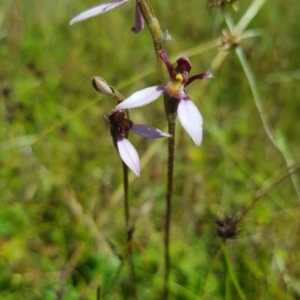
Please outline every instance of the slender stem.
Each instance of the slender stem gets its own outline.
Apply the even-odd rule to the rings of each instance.
[[[169,252],[170,236],[171,210],[173,185],[175,138],[175,134],[176,114],[177,104],[175,110],[170,109],[171,104],[170,102],[171,100],[167,94],[164,94],[164,102],[168,123],[168,131],[172,137],[168,139],[168,158],[167,181],[166,206],[165,221],[165,236],[164,240],[165,258],[164,257],[165,263],[164,290],[164,299],[168,299],[169,293],[169,289],[168,284],[170,269],[170,256]],[[139,0],[140,9],[147,24],[152,37],[161,80],[164,85],[170,81],[170,77],[164,62],[160,59],[159,54],[159,50],[162,50],[162,32],[158,21],[155,17],[153,10],[148,0]]]
[[[169,252],[170,236],[171,213],[173,184],[175,142],[175,128],[178,102],[174,99],[171,99],[165,92],[164,97],[164,102],[165,110],[168,122],[168,131],[171,136],[168,140],[168,157],[167,180],[166,205],[165,220],[165,232],[164,245],[165,255],[164,256],[165,264],[164,289],[163,293],[164,295],[163,299],[168,299],[169,291],[168,283],[170,270],[170,256]],[[158,21],[155,16],[152,8],[148,0],[138,0],[139,7],[146,23],[147,23],[152,38],[160,75],[162,83],[165,85],[171,80],[165,64],[161,59],[158,51],[163,49],[162,45],[163,35]]]
[[[131,280],[131,287],[132,291],[131,292],[133,299],[136,299],[136,283],[135,270],[133,261],[132,256],[133,251],[132,250],[132,239],[134,231],[134,227],[130,223],[130,210],[128,193],[129,189],[128,167],[122,160],[123,172],[124,194],[124,206],[125,216],[126,238],[125,249],[124,254],[126,259],[128,259],[129,264],[130,268]],[[105,91],[109,90],[109,95],[116,99],[120,104],[124,99],[123,95],[121,94],[111,86],[106,85],[106,82],[100,77],[101,81],[96,78],[93,82],[97,89],[97,84],[102,84],[103,88],[103,81],[105,84]],[[111,125],[111,134],[115,148],[118,152],[117,139],[114,127]],[[124,110],[126,118],[130,120],[130,110]],[[125,136],[127,139],[130,133],[126,133]],[[100,93],[104,89],[100,89]]]
[[[234,270],[228,254],[228,251],[226,245],[223,240],[222,246],[221,244],[224,260],[227,272],[226,270],[226,272],[230,278],[230,279],[232,282],[240,299],[245,300],[247,299],[242,288],[239,283],[238,279]]]
[[[128,169],[127,165],[123,162],[123,171],[124,189],[124,202],[125,218],[126,230],[127,232],[129,227],[130,213],[129,208],[128,191]]]
[[[100,285],[97,286],[96,295],[96,299],[99,300],[101,299],[101,289]]]
[[[148,26],[152,39],[158,65],[160,77],[163,84],[167,84],[170,80],[169,74],[166,67],[164,62],[160,59],[159,54],[159,50],[163,49],[162,45],[163,35],[161,30],[160,25],[155,15],[151,5],[148,0],[138,0],[138,2],[140,9],[145,21]]]
[[[175,144],[175,124],[176,114],[174,114],[172,118],[170,116],[168,119],[168,124],[169,134],[172,136],[168,140],[168,160],[167,183],[166,203],[165,222],[165,236],[164,240],[165,256],[165,265],[164,286],[164,299],[168,299],[169,291],[168,283],[169,279],[170,269],[170,255],[169,251],[170,239],[170,230],[172,201],[173,185],[174,162]]]
[[[132,240],[134,229],[135,228],[130,225],[130,210],[128,192],[128,186],[129,188],[128,179],[128,169],[127,165],[123,162],[123,169],[124,191],[124,207],[125,215],[126,235],[126,239],[125,256],[128,260],[130,269],[131,279],[131,287],[132,291],[131,291],[133,299],[137,299],[136,296],[136,283],[135,270],[133,261],[132,256]]]
[[[219,256],[221,253],[222,247],[219,247],[219,248],[215,256],[212,261],[206,276],[203,286],[203,289],[202,298],[200,299],[205,300],[207,298],[205,294],[205,291],[207,284],[209,276],[211,273],[216,262],[219,257]],[[200,282],[199,285],[200,287]],[[202,282],[202,279],[201,280]]]

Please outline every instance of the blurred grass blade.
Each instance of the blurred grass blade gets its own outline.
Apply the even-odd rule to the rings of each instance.
[[[222,249],[226,265],[227,266],[229,275],[231,280],[235,287],[237,292],[241,299],[245,300],[247,299],[239,283],[236,275],[234,271],[230,260],[228,254],[226,245],[223,242],[222,247]]]
[[[2,152],[18,148],[30,146],[36,142],[37,141],[37,137],[34,135],[23,135],[25,136],[20,136],[10,140],[5,141],[0,143],[0,152]]]
[[[261,8],[265,3],[268,0],[254,0],[248,9],[238,23],[234,29],[234,34],[239,35],[245,30],[248,25],[257,14]]]

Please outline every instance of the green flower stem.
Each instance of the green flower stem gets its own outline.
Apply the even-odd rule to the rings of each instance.
[[[127,165],[123,162],[123,168],[124,190],[124,207],[125,213],[126,235],[126,241],[125,252],[125,256],[128,260],[130,269],[131,277],[131,291],[133,299],[136,299],[136,283],[135,270],[132,257],[132,240],[134,228],[131,227],[130,222],[130,209],[129,205],[128,188],[129,187],[128,180],[128,169]]]
[[[145,21],[148,26],[150,33],[152,37],[154,48],[158,65],[160,77],[163,84],[164,85],[166,85],[170,80],[169,74],[167,69],[164,63],[160,58],[159,55],[159,51],[163,49],[162,45],[163,35],[158,21],[155,16],[153,9],[148,0],[138,0],[138,4]]]
[[[164,299],[168,299],[169,290],[168,286],[170,269],[170,255],[169,251],[170,237],[170,231],[171,215],[172,203],[173,183],[174,165],[175,147],[175,143],[176,113],[168,115],[168,131],[171,136],[168,140],[168,158],[167,181],[167,187],[166,202],[165,225],[165,236],[164,241],[165,257],[164,294]],[[169,98],[166,94],[165,97]]]
[[[175,128],[177,112],[177,104],[173,106],[174,99],[170,99],[168,95],[164,93],[164,102],[165,110],[168,122],[168,131],[171,136],[168,140],[168,158],[167,181],[166,206],[165,225],[165,236],[164,240],[165,258],[164,293],[163,299],[168,299],[169,291],[168,283],[170,270],[170,255],[169,251],[170,237],[171,206],[172,200],[173,184],[175,141]],[[152,37],[155,52],[158,65],[159,72],[163,85],[165,85],[171,80],[165,64],[161,59],[158,52],[163,49],[162,45],[163,35],[158,21],[155,16],[152,8],[148,0],[139,0],[138,3],[145,21],[149,28],[150,33]]]
[[[128,195],[128,169],[127,165],[123,162],[123,176],[124,180],[123,184],[124,190],[124,203],[125,217],[125,221],[127,233],[127,237],[128,235],[129,226],[130,216],[129,204]],[[128,237],[127,240],[128,242]]]
[[[136,283],[135,270],[133,261],[132,256],[132,240],[134,229],[130,223],[130,209],[128,192],[129,190],[128,167],[122,160],[123,170],[123,176],[124,198],[125,224],[126,228],[126,240],[125,247],[124,256],[128,261],[130,269],[131,281],[131,292],[133,299],[136,299]],[[122,94],[121,94],[111,86],[108,86],[112,93],[112,97],[117,100],[118,103],[121,103],[125,99]],[[115,148],[118,152],[116,133],[112,125],[111,127],[111,134]],[[130,120],[130,112],[127,108],[126,110],[124,110],[126,118]],[[128,132],[124,137],[128,138],[129,134]]]

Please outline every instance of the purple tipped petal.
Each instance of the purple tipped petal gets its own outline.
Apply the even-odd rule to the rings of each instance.
[[[208,71],[197,75],[195,75],[189,78],[189,79],[185,86],[189,85],[192,82],[197,79],[212,78],[213,78],[213,75],[209,72]]]
[[[164,50],[160,50],[159,53],[160,58],[162,59],[166,66],[168,70],[170,77],[173,78],[174,74],[173,74],[175,70],[174,69],[174,68],[169,59],[166,51]]]
[[[152,102],[158,98],[160,97],[164,90],[164,86],[154,86],[136,92],[119,104],[113,109],[114,112],[119,110],[128,109],[134,108],[146,105]]]
[[[121,158],[126,165],[139,177],[140,175],[140,163],[138,154],[135,148],[134,147],[127,139],[120,135],[118,135],[117,138],[117,145]]]
[[[135,20],[135,28],[134,26],[131,30],[135,33],[137,33],[141,31],[144,27],[144,19],[142,15],[137,1],[136,2]]]
[[[200,146],[202,139],[202,130],[203,120],[201,115],[198,109],[193,102],[189,99],[187,95],[186,94],[185,98],[181,99],[178,106],[178,115],[180,122],[186,131],[191,137],[196,145]]]
[[[135,133],[146,138],[158,138],[167,137],[171,137],[171,135],[167,133],[165,133],[160,130],[156,128],[145,125],[135,124],[134,123],[130,130]]]
[[[192,66],[189,60],[186,56],[183,56],[181,57],[176,61],[178,65],[176,68],[176,70],[180,72],[187,71],[189,73],[192,67]]]
[[[116,1],[102,4],[88,10],[87,10],[82,13],[78,15],[70,21],[69,25],[73,25],[73,24],[98,15],[102,14],[111,10],[129,1],[127,0],[118,0]]]

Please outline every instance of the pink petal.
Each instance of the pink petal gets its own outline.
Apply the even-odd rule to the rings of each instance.
[[[102,4],[90,9],[83,12],[75,17],[70,21],[69,25],[73,25],[73,24],[98,15],[102,14],[111,10],[129,1],[127,0],[118,0],[116,1]]]
[[[182,56],[176,61],[178,65],[179,68],[180,65],[184,65],[185,66],[185,70],[189,73],[192,67],[192,66],[189,60],[186,56]]]
[[[201,115],[198,109],[194,103],[189,99],[187,95],[182,99],[180,101],[178,107],[178,115],[180,122],[186,131],[191,137],[196,145],[200,146],[202,139],[202,130],[203,120]]]
[[[136,1],[135,19],[135,28],[134,26],[131,30],[135,33],[137,33],[141,31],[144,27],[144,19],[141,13],[138,3],[138,1]]]
[[[140,163],[138,154],[135,148],[134,147],[127,139],[120,135],[118,135],[117,138],[117,145],[121,158],[126,165],[139,177],[140,175]]]
[[[202,73],[201,74],[195,75],[189,78],[188,81],[185,86],[189,85],[192,82],[197,79],[212,78],[213,78],[213,75],[208,71]]]
[[[135,133],[143,137],[148,138],[156,138],[167,137],[171,137],[171,135],[167,133],[165,133],[160,130],[156,128],[145,125],[135,124],[134,123],[130,130]]]
[[[168,70],[169,74],[171,78],[175,75],[173,74],[175,70],[169,59],[166,51],[164,50],[159,50],[159,55],[161,59],[162,59],[166,66]]]
[[[153,86],[136,92],[119,104],[113,109],[114,112],[120,110],[133,108],[143,106],[152,102],[158,98],[160,97],[164,90],[164,86]]]

